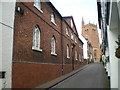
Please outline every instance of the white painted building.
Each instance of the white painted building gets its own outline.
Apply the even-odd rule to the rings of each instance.
[[[84,44],[83,45],[83,53],[84,59],[88,59],[87,48],[87,40],[81,35],[80,34],[80,38]]]
[[[12,0],[12,2],[6,2],[3,0],[1,0],[0,3],[0,61],[1,59],[0,64],[0,72],[2,75],[2,77],[0,77],[0,89],[5,88],[11,88],[11,83],[12,85],[11,81],[12,77],[11,72],[12,74],[12,59],[13,45],[13,41],[14,25],[15,5],[15,0]],[[3,74],[5,71],[5,75]]]
[[[120,0],[110,0],[110,2],[105,2],[105,0],[99,0],[101,1],[97,3],[98,5],[98,13],[99,21],[99,25],[102,31],[103,36],[102,40],[103,39],[102,47],[103,49],[103,53],[102,58],[103,56],[103,61],[107,61],[106,60],[109,55],[109,60],[106,65],[105,67],[107,72],[108,72],[108,76],[110,76],[110,84],[111,88],[116,88],[120,89],[120,59],[118,59],[115,55],[115,51],[117,47],[117,45],[115,41],[119,40],[118,39],[118,35],[120,35]]]

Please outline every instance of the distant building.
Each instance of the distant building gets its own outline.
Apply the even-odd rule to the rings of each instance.
[[[88,60],[89,60],[88,63],[91,63],[93,60],[93,48],[90,42],[88,40],[87,42],[87,48]]]
[[[101,53],[100,48],[99,38],[98,34],[97,25],[92,24],[90,23],[85,25],[84,22],[83,18],[82,20],[82,36],[91,43],[92,49],[93,47],[92,52],[93,60],[96,61],[100,61],[100,51]]]
[[[38,2],[34,1],[36,2],[18,2],[17,1],[16,6],[14,32],[13,60],[12,83],[13,88],[32,88],[37,86],[62,75],[71,71],[79,68],[85,64],[83,60],[83,43],[79,38],[75,24],[72,16],[64,17],[61,16],[61,15],[52,4],[51,2]]]

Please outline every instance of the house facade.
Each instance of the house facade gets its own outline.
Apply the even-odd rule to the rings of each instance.
[[[14,34],[13,51],[12,80],[12,87],[15,88],[21,88],[19,87],[26,88],[32,88],[44,83],[48,81],[56,78],[64,74],[71,72],[71,71],[79,68],[86,64],[83,60],[83,43],[79,38],[75,24],[72,16],[64,17],[61,16],[61,15],[53,5],[51,2],[36,2],[36,0],[33,2],[17,2],[16,5],[15,19],[14,26]]]
[[[103,62],[107,63],[105,65],[106,71],[108,74],[108,76],[110,80],[110,84],[111,88],[116,88],[120,89],[120,59],[116,57],[115,52],[116,52],[116,48],[118,48],[117,43],[116,45],[116,41],[118,41],[118,37],[120,34],[120,2],[119,0],[113,1],[115,0],[108,0],[107,2],[104,0],[99,0],[99,2],[97,2],[98,10],[98,14],[99,28],[101,29],[102,35],[102,46],[101,44],[102,52],[102,58]]]

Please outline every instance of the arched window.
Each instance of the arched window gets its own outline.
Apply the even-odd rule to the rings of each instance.
[[[55,43],[56,43],[54,35],[51,39],[51,54],[56,54],[56,48],[54,47],[56,47]]]
[[[67,53],[67,58],[70,58],[69,53],[69,45],[67,45],[67,51],[66,49]]]
[[[33,30],[33,48],[40,49],[40,30],[38,26],[39,25],[36,25]]]
[[[77,55],[77,51],[75,49],[75,60],[78,60]]]
[[[53,12],[51,15],[51,22],[55,24],[55,14]]]
[[[79,53],[79,60],[81,63],[81,55]]]
[[[74,40],[74,37],[72,33],[71,34],[71,39]]]
[[[66,29],[66,35],[70,36],[69,35],[69,31],[67,27]]]

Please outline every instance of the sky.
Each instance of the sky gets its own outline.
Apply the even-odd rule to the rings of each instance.
[[[75,22],[75,24],[77,28],[78,34],[81,35],[81,30],[82,30],[81,26],[82,18],[84,19],[85,23],[86,24],[90,22],[91,23],[97,24],[98,26],[98,19],[97,8],[97,4],[96,0],[50,0],[52,3],[62,16],[73,16],[73,18]]]

